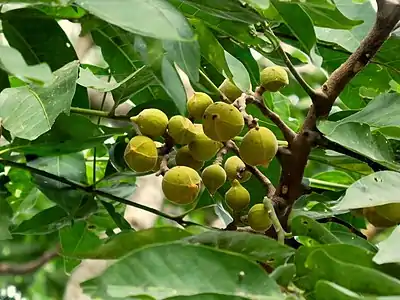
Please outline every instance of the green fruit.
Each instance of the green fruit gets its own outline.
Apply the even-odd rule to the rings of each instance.
[[[153,140],[145,136],[140,135],[132,138],[125,149],[124,155],[124,159],[129,168],[135,171],[140,172],[147,172],[152,170],[157,164],[158,156],[156,145]]]
[[[191,154],[191,153],[188,146],[187,145],[185,146],[180,148],[177,152],[175,158],[176,165],[181,166],[186,166],[196,170],[200,170],[204,165],[204,162],[202,161],[195,160]]]
[[[189,99],[187,103],[187,108],[189,115],[198,120],[202,119],[204,112],[208,106],[212,104],[214,102],[213,101],[210,96],[202,92],[195,92]]]
[[[250,195],[248,191],[240,184],[238,180],[237,181],[236,179],[232,181],[232,185],[230,189],[226,192],[225,197],[225,201],[228,206],[234,211],[240,211],[247,207],[249,205],[250,201]]]
[[[276,92],[282,88],[289,84],[289,80],[288,75],[286,71],[283,67],[277,66],[271,66],[263,69],[260,74],[260,78],[261,86],[265,88],[268,91],[272,92]]]
[[[247,170],[246,170],[246,166],[244,162],[237,156],[231,156],[225,161],[224,168],[226,172],[227,176],[228,179],[232,181],[232,180],[236,179],[240,182],[242,183],[248,181],[251,177],[252,173]],[[239,178],[238,173],[239,172],[241,172],[241,176],[241,178]],[[240,171],[244,170],[243,172]]]
[[[199,174],[193,169],[186,166],[176,166],[166,172],[163,178],[162,183],[162,189],[165,196],[169,201],[182,205],[191,203],[195,201],[199,194],[201,183],[201,179]]]
[[[243,117],[241,113],[235,106],[222,102],[215,102],[206,109],[203,116],[203,129],[205,134],[210,138],[216,141],[227,141],[240,134],[244,126],[244,121]]]
[[[378,213],[376,207],[367,207],[363,209],[363,214],[368,221],[370,223],[376,227],[382,227],[386,228],[387,227],[391,227],[396,225],[396,222],[394,222],[383,216]]]
[[[191,153],[194,159],[202,161],[207,161],[213,158],[219,150],[223,147],[222,143],[215,141],[211,139],[204,134],[201,129],[201,125],[196,127],[195,131],[197,131],[196,135],[194,139],[188,146]]]
[[[163,135],[167,127],[168,122],[168,118],[166,114],[160,110],[152,108],[148,109],[145,109],[136,116],[130,118],[130,120],[134,122],[138,125],[139,129],[142,134],[152,138],[156,138]]]
[[[175,143],[182,145],[186,145],[191,142],[194,138],[196,134],[195,128],[192,122],[187,118],[183,116],[177,115],[178,116],[174,116],[169,120],[168,125],[168,134],[171,136]]]
[[[383,217],[397,224],[399,224],[400,222],[400,203],[390,203],[386,204],[374,207],[376,208],[376,212]]]
[[[256,127],[249,130],[243,138],[242,142],[239,148],[240,154],[241,159],[247,164],[253,166],[262,166],[267,167],[275,156],[278,150],[278,142],[273,132],[265,127]]]
[[[202,181],[210,193],[212,195],[216,194],[215,193],[226,181],[227,176],[225,170],[218,164],[214,164],[207,166],[203,171],[201,175],[202,179]]]
[[[242,95],[243,92],[233,83],[228,79],[225,79],[221,84],[218,89],[232,102],[233,102]]]
[[[271,227],[272,223],[268,211],[265,207],[263,203],[258,203],[260,204],[256,204],[251,207],[248,213],[248,223],[250,227],[254,230],[259,231],[265,231],[269,229]]]

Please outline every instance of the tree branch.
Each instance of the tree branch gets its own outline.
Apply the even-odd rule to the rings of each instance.
[[[23,275],[28,274],[34,272],[59,255],[60,246],[59,245],[53,250],[45,252],[38,258],[29,262],[21,264],[16,264],[0,263],[0,275]]]
[[[316,122],[319,117],[324,117],[328,115],[336,99],[347,85],[370,61],[390,35],[400,18],[400,3],[396,0],[378,0],[378,10],[375,24],[369,33],[364,39],[356,51],[336,70],[330,76],[320,89],[316,90],[316,94],[312,98],[313,104],[310,108],[301,129],[292,142],[288,145],[289,154],[280,156],[280,161],[282,165],[282,172],[279,186],[277,188],[275,196],[283,198],[289,207],[291,207],[294,202],[303,192],[302,181],[305,168],[307,164],[309,155],[312,149],[320,138],[320,135],[316,129]],[[289,209],[282,218],[281,223],[287,226],[287,220]]]
[[[77,190],[96,196],[100,196],[114,201],[141,209],[149,212],[169,220],[176,222],[182,226],[190,225],[194,223],[186,221],[184,221],[182,216],[177,217],[171,216],[155,209],[138,203],[133,202],[117,196],[110,194],[98,189],[96,189],[92,186],[88,186],[47,172],[42,170],[31,167],[25,164],[3,159],[0,159],[0,164],[28,171],[35,174],[63,183]]]
[[[97,117],[106,118],[117,120],[126,121],[130,121],[130,117],[125,115],[121,116],[116,116],[107,112],[100,110],[95,110],[82,108],[76,107],[71,107],[70,110],[71,113],[89,116],[93,116]]]

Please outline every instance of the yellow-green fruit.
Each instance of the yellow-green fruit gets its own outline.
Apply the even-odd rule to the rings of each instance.
[[[244,126],[244,120],[242,115],[238,109],[234,106],[223,102],[215,102],[206,109],[203,116],[203,129],[205,134],[210,138],[217,141],[227,141],[231,139],[240,134]]]
[[[228,180],[232,180],[236,179],[240,182],[245,182],[249,180],[252,174],[249,171],[245,170],[246,166],[244,162],[237,156],[231,156],[225,161],[224,168],[226,172]],[[239,178],[238,173],[239,171],[241,175],[241,178]],[[244,170],[246,171],[241,171]]]
[[[244,137],[241,144],[239,148],[240,152],[240,156],[243,161],[247,164],[253,166],[263,166],[267,167],[271,161],[275,156],[278,150],[278,142],[276,137],[272,131],[265,127],[257,127],[248,131]]]
[[[152,138],[156,138],[163,135],[167,127],[168,122],[168,118],[166,114],[159,109],[149,108],[142,111],[136,116],[129,118],[137,124],[141,133]]]
[[[202,161],[207,161],[211,159],[215,156],[219,149],[223,147],[222,143],[213,140],[208,137],[202,132],[200,132],[200,130],[198,126],[197,127],[198,131],[194,139],[190,144],[189,142],[189,149],[194,159]]]
[[[231,188],[226,192],[225,197],[225,201],[228,206],[234,211],[240,211],[247,207],[249,205],[250,201],[250,195],[248,191],[242,186],[238,180],[234,180],[233,179]]]
[[[390,203],[386,204],[374,207],[376,208],[376,212],[381,216],[397,224],[399,224],[400,222],[400,203]]]
[[[181,166],[186,166],[196,170],[200,170],[204,165],[204,162],[202,161],[195,160],[191,154],[191,153],[188,146],[187,145],[185,146],[180,148],[177,152],[175,158],[176,165]]]
[[[124,155],[124,159],[128,166],[133,170],[139,172],[147,172],[152,170],[157,164],[158,156],[156,145],[150,138],[145,136],[140,135],[132,138],[125,149]]]
[[[200,189],[201,182],[201,178],[199,174],[193,169],[186,166],[176,166],[166,172],[163,178],[162,183],[162,189],[165,196],[168,200],[177,204],[189,204],[195,201],[198,196]]]
[[[363,209],[363,214],[368,221],[368,222],[377,227],[391,227],[396,225],[396,222],[394,222],[384,217],[377,212],[376,207],[367,207]]]
[[[210,96],[202,92],[195,92],[189,99],[187,103],[187,108],[189,115],[196,119],[202,119],[204,112],[205,111],[207,107],[213,103],[213,101]]]
[[[187,118],[183,116],[177,115],[178,116],[174,116],[169,120],[168,125],[168,134],[171,136],[175,143],[182,145],[185,145],[191,142],[194,138],[196,134],[195,128],[192,122]]]
[[[286,71],[283,67],[277,66],[271,66],[263,69],[260,74],[260,78],[261,86],[265,88],[267,91],[276,92],[278,91],[285,86],[289,84],[289,80],[288,75]]]
[[[218,164],[213,164],[208,166],[203,170],[201,175],[203,183],[210,193],[212,196],[220,187],[224,186],[223,185],[226,181],[227,176],[225,170]]]
[[[238,98],[240,97],[243,92],[233,83],[228,79],[225,79],[221,84],[218,89],[230,100],[233,102]]]
[[[257,231],[265,231],[269,229],[271,227],[272,223],[267,209],[265,208],[263,203],[258,203],[260,204],[256,204],[251,207],[248,213],[248,223],[251,228]]]

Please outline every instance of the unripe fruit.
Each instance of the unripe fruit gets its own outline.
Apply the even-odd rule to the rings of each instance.
[[[183,116],[177,115],[171,118],[168,123],[168,134],[171,136],[175,143],[182,145],[185,145],[191,142],[194,138],[196,134],[195,128],[192,122],[187,118]]]
[[[232,102],[233,102],[242,95],[243,92],[233,83],[228,79],[225,79],[221,84],[218,89]]]
[[[275,156],[278,150],[278,142],[273,132],[265,127],[257,127],[253,128],[246,133],[239,148],[240,156],[243,161],[249,165],[254,166],[263,166],[267,167],[271,161]]]
[[[215,102],[206,109],[203,116],[203,129],[205,134],[210,138],[216,141],[227,141],[240,134],[244,126],[244,120],[242,115],[238,109],[234,106],[223,102]]]
[[[167,127],[168,122],[168,118],[166,114],[159,109],[149,108],[142,111],[136,116],[130,118],[131,121],[135,122],[138,126],[141,133],[152,138],[156,138],[163,135]]]
[[[225,170],[218,164],[213,164],[208,166],[203,170],[203,171],[201,175],[203,183],[210,193],[212,195],[216,194],[215,193],[226,181],[227,176]]]
[[[195,160],[191,154],[191,153],[188,146],[187,145],[183,147],[182,146],[179,150],[178,148],[175,158],[176,165],[181,166],[186,166],[196,170],[200,170],[204,165],[204,162],[202,161]]]
[[[265,207],[263,203],[258,203],[260,204],[256,204],[251,207],[248,213],[248,223],[250,227],[254,230],[259,231],[265,231],[269,229],[271,227],[272,223],[268,211]]]
[[[203,133],[201,129],[201,125],[196,127],[197,134],[194,139],[188,146],[191,153],[194,159],[202,161],[207,161],[211,159],[215,156],[219,149],[223,147],[222,143],[213,140],[208,137]]]
[[[386,204],[374,207],[376,208],[376,212],[381,216],[397,224],[399,224],[400,222],[400,203],[390,203]]]
[[[150,138],[145,136],[140,135],[132,138],[125,149],[124,155],[124,159],[127,165],[133,170],[139,172],[147,172],[152,170],[157,164],[158,156],[156,145]]]
[[[176,166],[166,172],[163,178],[162,183],[162,189],[165,196],[168,200],[177,204],[189,204],[195,201],[198,196],[200,190],[201,180],[200,176],[194,169],[184,166]]]
[[[271,66],[263,69],[260,74],[260,80],[261,86],[265,88],[268,91],[272,92],[276,92],[285,86],[289,84],[289,80],[288,75],[286,71],[283,67],[279,66]]]
[[[249,180],[252,174],[247,170],[246,170],[246,166],[244,162],[237,156],[231,156],[225,161],[224,168],[226,172],[228,180],[232,180],[236,179],[241,183],[245,182]],[[245,171],[241,172],[241,178],[239,178],[238,173],[239,172],[243,170],[245,170]]]
[[[202,119],[204,112],[205,111],[207,107],[213,103],[213,101],[210,96],[202,92],[195,92],[189,99],[187,103],[187,108],[189,115],[196,119]]]
[[[240,184],[238,180],[234,180],[233,179],[231,188],[226,192],[225,197],[225,201],[228,206],[234,211],[240,211],[247,207],[249,205],[250,201],[250,195],[248,191]]]
[[[394,222],[381,215],[377,212],[376,207],[367,207],[363,209],[363,214],[368,221],[368,222],[377,227],[391,227],[396,225],[396,222]]]

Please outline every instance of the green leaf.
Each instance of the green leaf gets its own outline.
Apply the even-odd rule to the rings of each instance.
[[[294,249],[284,245],[279,244],[276,240],[262,235],[252,234],[244,232],[218,231],[209,231],[185,239],[181,242],[199,244],[215,247],[218,249],[239,253],[245,255],[254,260],[265,261],[274,266],[278,266],[282,264],[293,255]]]
[[[297,38],[303,48],[307,53],[311,53],[316,43],[316,37],[313,25],[311,19],[301,6],[296,4],[290,4],[282,2],[275,0],[270,1],[282,18],[285,23]]]
[[[11,47],[5,46],[0,46],[0,67],[4,70],[10,74],[14,75],[20,79],[26,82],[31,82],[42,84],[49,82],[53,79],[53,75],[48,65],[44,63],[32,66],[28,65],[19,51]]]
[[[96,185],[97,189],[114,195],[123,198],[127,198],[133,194],[136,188],[136,177],[134,172],[118,172],[120,173],[113,174],[109,176],[105,177],[99,181],[98,181]]]
[[[114,221],[117,227],[121,229],[122,230],[128,229],[129,230],[131,229],[131,225],[129,223],[121,214],[116,211],[114,206],[111,204],[107,202],[103,201],[101,201],[102,204],[109,214]]]
[[[177,40],[190,40],[194,37],[189,25],[185,18],[171,5],[167,2],[162,0],[116,0],[111,2],[100,0],[81,0],[75,2],[94,15],[110,23],[118,26],[130,32],[141,35],[160,39]],[[151,21],[149,23],[149,17],[151,17]]]
[[[32,141],[17,138],[9,145],[0,147],[0,153],[9,151],[18,150],[18,152],[28,154],[35,154],[41,156],[53,156],[72,153],[100,145],[106,140],[119,133],[123,135],[123,130],[114,129],[103,126],[97,126],[84,116],[76,115],[72,115],[68,116],[62,113],[57,118],[51,130]]]
[[[122,297],[137,296],[145,294],[158,299],[162,299],[172,296],[189,296],[208,293],[264,299],[269,296],[280,296],[279,286],[273,280],[269,278],[263,269],[255,263],[247,260],[241,256],[220,251],[202,246],[174,244],[162,244],[140,249],[126,256],[111,266],[98,278],[83,283],[84,293],[107,295],[113,297]],[[219,265],[214,265],[217,260]],[[209,276],[210,272],[214,275]]]
[[[206,293],[208,294],[201,294],[193,296],[182,296],[170,297],[164,299],[166,300],[250,300],[250,298],[241,297],[237,296],[231,296],[216,294]],[[278,300],[278,298],[274,297],[269,297],[266,299],[271,300]]]
[[[28,165],[55,175],[59,177],[63,177],[75,182],[84,184],[87,182],[86,175],[86,168],[83,153],[76,152],[78,153],[54,157],[40,157],[29,162]],[[40,175],[33,175],[34,180],[40,190],[51,200],[62,207],[67,213],[74,214],[80,206],[85,195],[80,191],[75,190],[70,186],[55,180],[44,177]]]
[[[329,244],[340,243],[342,242],[325,227],[316,221],[304,215],[300,215],[293,218],[291,226],[293,235],[300,236],[305,236],[310,237],[320,243],[325,244]]]
[[[197,41],[191,42],[170,41],[166,40],[167,41],[163,41],[163,46],[167,53],[166,54],[168,58],[171,62],[175,62],[189,78],[192,82],[198,82],[199,80],[200,57],[201,57],[199,45]]]
[[[240,60],[239,60],[226,51],[224,51],[226,61],[228,65],[231,75],[232,73],[232,77],[231,79],[235,84],[238,88],[244,92],[249,92],[252,88],[251,84],[250,77],[245,67]],[[230,78],[228,74],[224,73],[225,78]]]
[[[224,49],[217,39],[215,37],[212,31],[206,26],[202,20],[196,19],[190,19],[191,24],[194,26],[197,35],[198,41],[201,51],[201,55],[221,74],[225,73],[228,78],[232,78],[232,75],[227,62]]]
[[[378,271],[364,266],[343,262],[336,259],[330,255],[325,251],[321,249],[317,249],[309,255],[305,263],[308,269],[319,279],[323,279],[331,281],[355,292],[379,296],[400,295],[400,280],[397,279]],[[344,273],[348,276],[343,276]]]
[[[399,188],[400,173],[392,171],[380,171],[361,178],[349,187],[339,203],[334,208],[338,210],[344,210],[368,207],[377,206],[389,203],[400,203],[400,199],[398,198]]]
[[[355,181],[356,180],[347,173],[342,171],[325,171],[327,172],[322,172],[315,175],[311,178],[327,182],[331,182],[337,184],[339,189],[339,185],[343,185],[344,186],[340,189],[345,189]]]
[[[378,244],[379,249],[377,254],[374,256],[373,261],[378,264],[395,263],[400,263],[400,255],[398,249],[398,243],[400,236],[400,226],[397,226],[393,231],[389,237]]]
[[[48,86],[42,87],[31,87],[25,86],[17,88],[8,88],[3,90],[0,94],[0,118],[2,118],[4,128],[10,131],[12,135],[29,140],[33,140],[42,134],[50,130],[58,115],[63,112],[69,112],[72,99],[75,93],[76,82],[78,74],[78,62],[74,61],[54,72],[54,79]]]
[[[393,170],[400,170],[400,164],[395,159],[393,151],[388,141],[383,134],[378,131],[371,133],[371,129],[367,124],[363,124],[352,122],[337,125],[336,122],[326,121],[318,125],[318,129],[330,140],[343,146],[348,149],[367,157],[376,162]]]
[[[117,259],[125,256],[132,251],[156,244],[160,244],[172,242],[185,238],[191,235],[188,231],[172,227],[156,227],[153,228],[137,231],[136,232],[131,230],[121,232],[110,238],[96,249],[89,249],[86,253],[82,253],[76,258],[103,259]]]
[[[64,227],[59,230],[59,235],[62,253],[63,256],[72,257],[79,257],[81,253],[84,253],[90,251],[95,248],[99,247],[102,243],[98,236],[94,233],[89,230],[87,225],[85,221],[76,222],[72,225]]]
[[[108,79],[104,80],[95,76],[89,69],[79,68],[79,77],[76,82],[80,85],[89,88],[95,89],[101,92],[109,92],[114,90],[118,88],[122,85],[129,81],[133,82],[137,82],[138,80],[142,80],[141,75],[146,73],[145,66],[143,66],[133,73],[128,76],[120,82],[108,82]],[[104,76],[105,78],[110,77],[108,76]]]
[[[280,286],[288,286],[292,281],[296,273],[296,268],[294,264],[290,263],[290,264],[281,265],[275,269],[274,270],[270,275],[270,277],[276,281]]]

